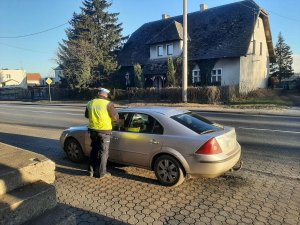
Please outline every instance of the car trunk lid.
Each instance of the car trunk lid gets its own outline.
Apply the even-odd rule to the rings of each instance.
[[[215,137],[215,139],[216,139],[224,154],[229,154],[233,151],[235,150],[237,142],[236,131],[235,133],[235,128],[231,127],[224,127],[224,129],[225,133],[223,133]]]

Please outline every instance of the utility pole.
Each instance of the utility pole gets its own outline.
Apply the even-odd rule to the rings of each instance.
[[[187,103],[187,74],[188,70],[187,51],[187,0],[183,0],[183,61],[182,80],[182,101],[185,103]]]

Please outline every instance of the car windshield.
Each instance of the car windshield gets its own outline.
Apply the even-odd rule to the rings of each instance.
[[[195,113],[189,112],[190,113],[181,114],[173,116],[171,118],[183,125],[187,127],[195,132],[199,134],[203,134],[218,131],[222,129],[223,128],[216,124],[206,119]]]

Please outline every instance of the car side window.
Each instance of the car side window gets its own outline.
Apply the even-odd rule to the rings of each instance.
[[[163,132],[163,128],[159,122],[151,116],[146,114],[141,114],[138,113],[134,114],[127,130],[127,131],[131,132],[142,133],[147,133],[162,134]]]
[[[115,123],[113,127],[113,130],[116,131],[126,131],[128,129],[130,120],[130,113],[119,113],[119,123]]]
[[[163,128],[161,124],[156,120],[155,121],[152,128],[152,133],[157,134],[163,134],[164,129]]]

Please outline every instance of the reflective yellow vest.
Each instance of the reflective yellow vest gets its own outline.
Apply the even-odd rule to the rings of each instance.
[[[110,101],[103,99],[96,99],[89,101],[87,105],[89,116],[89,121],[88,128],[96,130],[112,130],[112,121],[107,109],[107,105],[111,102]]]

